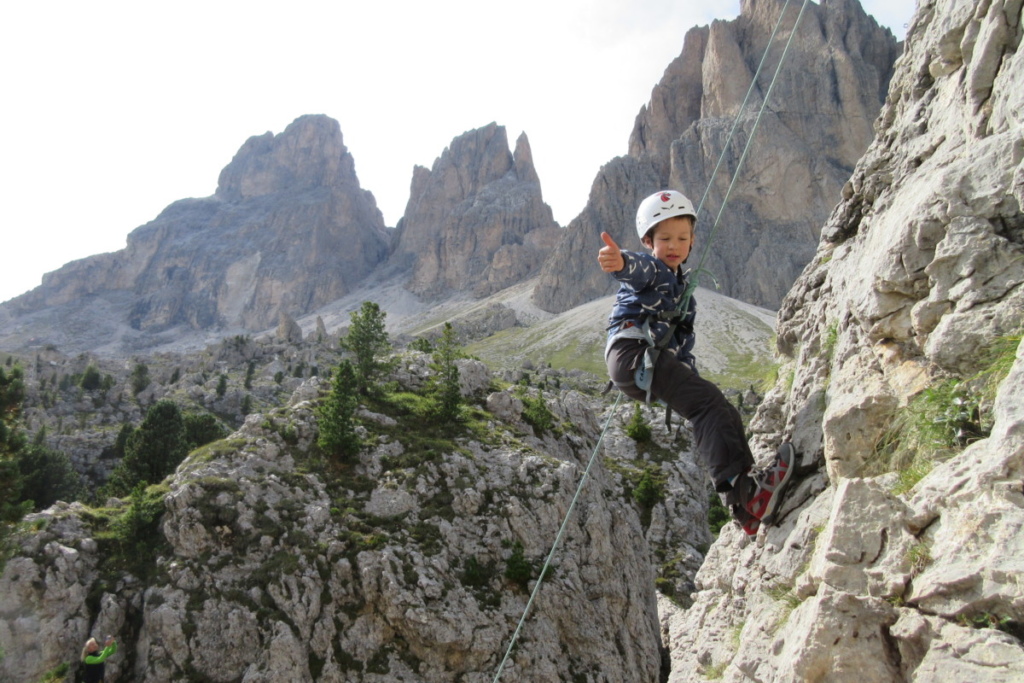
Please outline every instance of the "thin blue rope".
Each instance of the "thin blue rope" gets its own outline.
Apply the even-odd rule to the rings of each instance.
[[[512,652],[540,589],[554,555],[560,545],[570,518],[591,471],[601,444],[622,397],[621,391],[613,405],[569,506],[528,601],[494,677],[492,683],[497,683]],[[704,250],[695,270],[696,276],[703,272],[702,265],[705,260],[722,215],[749,150],[750,144],[758,127],[804,12],[810,0],[804,1],[771,81],[724,199],[714,222]],[[787,0],[771,35],[764,54],[741,106],[711,177],[716,176],[737,127],[741,115],[764,64],[769,50],[790,2]],[[701,210],[710,190],[710,181],[697,207],[697,214]],[[691,282],[684,295],[683,305],[696,287],[696,282]]]

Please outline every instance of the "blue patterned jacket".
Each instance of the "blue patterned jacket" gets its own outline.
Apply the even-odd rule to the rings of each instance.
[[[609,319],[609,345],[614,336],[640,336],[633,326],[640,327],[646,319],[650,317],[650,329],[655,342],[659,342],[669,329],[670,321],[656,319],[659,313],[675,311],[688,286],[687,271],[672,272],[666,265],[651,254],[625,251],[621,253],[625,263],[623,270],[611,274],[621,283]],[[696,368],[696,364],[692,352],[695,341],[693,327],[696,311],[696,299],[691,295],[686,311],[676,327],[673,335],[664,348],[675,354],[678,359]]]

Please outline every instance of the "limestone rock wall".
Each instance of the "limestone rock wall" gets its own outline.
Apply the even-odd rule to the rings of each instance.
[[[984,351],[996,338],[1019,333],[1024,319],[1024,177],[1022,3],[1018,0],[977,3],[966,0],[934,0],[920,4],[879,121],[877,138],[856,168],[823,232],[817,253],[786,298],[779,314],[778,344],[792,363],[779,374],[792,376],[769,393],[754,422],[755,442],[763,462],[782,438],[791,438],[802,454],[801,468],[778,524],[749,541],[734,525],[725,528],[698,574],[694,606],[683,612],[664,604],[663,621],[672,654],[671,682],[698,681],[712,672],[723,680],[800,681],[1015,681],[1024,675],[1020,529],[1024,521],[1024,348],[1018,348],[992,405],[981,406],[992,423],[990,434],[953,450],[908,491],[898,485],[910,468],[906,462],[884,475],[882,443],[909,401],[944,379],[968,380],[987,364]]]
[[[534,583],[519,584],[505,575],[516,552],[534,580],[564,517],[600,428],[589,400],[571,389],[543,395],[556,428],[536,431],[523,414],[524,404],[511,390],[491,393],[485,400],[489,415],[486,432],[458,438],[454,449],[422,444],[394,417],[363,409],[359,417],[368,446],[353,463],[333,466],[329,478],[311,445],[317,434],[312,400],[326,388],[314,377],[297,389],[288,409],[250,417],[235,435],[192,453],[165,484],[159,546],[144,579],[110,567],[111,541],[96,541],[96,511],[61,504],[30,518],[0,576],[0,646],[19,655],[0,660],[0,678],[33,681],[62,661],[74,661],[85,638],[98,630],[115,634],[123,646],[108,666],[108,679],[148,682],[194,679],[225,681],[491,681]],[[636,510],[622,498],[616,477],[597,464],[567,529],[562,546],[504,675],[510,680],[658,681],[662,664],[650,551]],[[460,361],[463,394],[483,400],[493,378],[480,361]],[[396,370],[395,378],[411,387],[426,373],[427,357],[410,353]]]

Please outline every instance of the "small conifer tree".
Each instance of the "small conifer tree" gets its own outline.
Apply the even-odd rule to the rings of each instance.
[[[131,375],[131,384],[133,392],[136,396],[149,386],[150,382],[149,369],[144,363],[139,363],[134,366]]]
[[[189,452],[184,419],[178,406],[170,400],[161,400],[149,408],[142,424],[128,435],[124,446],[125,456],[115,469],[107,485],[107,491],[110,495],[121,496],[127,495],[139,483],[158,483],[175,469]]]
[[[101,388],[102,377],[99,371],[93,364],[88,365],[83,374],[79,383],[79,386],[86,391],[91,391]]]
[[[183,417],[184,435],[189,450],[193,450],[199,447],[224,438],[228,435],[228,431],[215,416],[209,413],[185,413]]]
[[[80,476],[73,468],[69,458],[64,453],[50,449],[42,443],[42,438],[38,438],[21,450],[18,457],[18,463],[22,480],[20,499],[31,504],[36,511],[47,508],[57,501],[71,502],[78,499],[83,490],[83,484]]]
[[[361,309],[351,314],[352,323],[346,336],[339,341],[342,348],[354,354],[353,366],[358,392],[366,396],[376,384],[380,377],[390,370],[392,363],[386,360],[392,349],[385,327],[386,313],[374,302],[366,301],[361,304]]]
[[[524,549],[520,542],[516,541],[513,546],[511,555],[508,560],[504,574],[505,578],[525,589],[534,574],[530,562],[526,559]]]
[[[463,401],[459,381],[460,376],[456,361],[465,355],[458,344],[454,329],[450,322],[446,322],[442,335],[433,351],[431,368],[436,374],[431,378],[430,393],[435,417],[443,424],[451,424],[458,421]]]
[[[644,419],[642,412],[641,403],[636,402],[633,415],[625,427],[626,434],[635,441],[639,443],[650,441],[652,436],[651,429]]]
[[[354,417],[358,404],[356,373],[351,363],[347,360],[342,360],[333,374],[332,387],[330,392],[316,408],[319,427],[317,443],[320,448],[332,457],[345,460],[357,454],[361,444],[355,429],[356,424]]]

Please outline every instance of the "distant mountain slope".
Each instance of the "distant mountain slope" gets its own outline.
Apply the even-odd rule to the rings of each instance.
[[[179,200],[165,209],[156,219],[130,233],[126,249],[78,260],[44,276],[41,286],[3,305],[9,319],[20,319],[52,308],[72,315],[99,300],[106,303],[104,315],[92,321],[95,328],[110,333],[122,323],[139,332],[157,334],[177,327],[196,330],[223,328],[261,329],[275,324],[280,313],[305,312],[344,295],[387,257],[389,243],[382,217],[371,194],[360,189],[352,158],[344,144],[338,122],[323,116],[303,116],[278,135],[251,137],[222,172],[216,194],[209,198]],[[38,329],[35,334],[43,343],[82,346],[58,315],[53,329]]]
[[[608,296],[546,318],[526,327],[513,327],[469,345],[468,350],[480,357],[493,367],[517,367],[527,360],[537,366],[549,365],[562,369],[580,369],[604,378],[606,374],[603,358],[607,321],[613,298]],[[770,365],[773,352],[771,345],[774,327],[774,315],[769,311],[760,309],[707,290],[698,289],[694,296],[698,300],[697,341],[695,351],[701,373],[734,388],[746,388],[752,380],[763,373],[756,366]],[[507,304],[522,309],[525,304],[525,292],[521,292],[519,301],[513,300]]]

